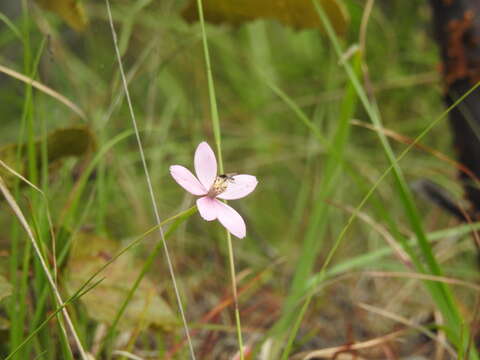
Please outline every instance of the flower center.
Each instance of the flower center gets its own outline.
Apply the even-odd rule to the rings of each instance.
[[[227,174],[222,174],[217,176],[212,186],[209,191],[208,190],[207,196],[213,198],[222,193],[227,189],[229,183],[234,181],[233,177]]]

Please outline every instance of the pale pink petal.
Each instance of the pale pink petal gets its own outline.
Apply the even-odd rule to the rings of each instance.
[[[195,171],[198,178],[203,185],[206,189],[210,189],[214,182],[217,174],[217,167],[216,158],[214,152],[206,142],[201,142],[198,146],[196,150],[194,159]]]
[[[236,175],[232,177],[233,179],[229,181],[227,189],[216,197],[227,200],[233,200],[245,197],[253,191],[257,187],[258,182],[255,176],[242,174],[240,175]]]
[[[192,194],[197,196],[204,195],[208,192],[204,187],[190,171],[186,168],[182,166],[178,165],[171,165],[170,168],[170,172],[175,181],[186,190]]]
[[[217,217],[218,210],[219,206],[217,205],[218,201],[209,197],[205,196],[206,197],[198,198],[196,202],[198,210],[203,219],[207,221],[211,221],[216,219]]]
[[[217,204],[217,217],[220,222],[230,233],[239,238],[244,238],[246,234],[246,226],[244,220],[238,212],[228,205],[224,203],[214,199]]]

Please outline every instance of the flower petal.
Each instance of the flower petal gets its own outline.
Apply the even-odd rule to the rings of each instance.
[[[214,199],[217,204],[217,217],[220,222],[230,233],[239,238],[244,238],[246,234],[246,226],[244,220],[238,212],[228,205],[224,203]]]
[[[216,197],[227,200],[233,200],[245,197],[253,191],[256,187],[258,183],[256,177],[251,175],[242,174],[238,175],[232,176],[233,180],[229,181],[227,189]]]
[[[209,197],[205,196],[196,200],[197,207],[201,216],[201,217],[207,221],[211,221],[216,219],[217,218],[218,208],[218,201]]]
[[[207,190],[212,186],[215,180],[217,173],[217,164],[215,155],[212,149],[206,142],[201,142],[198,146],[195,153],[194,161],[195,171],[198,178],[203,185]]]
[[[171,165],[170,168],[170,172],[175,181],[186,190],[192,194],[197,196],[202,195],[206,195],[207,191],[203,185],[197,179],[188,169],[182,166],[178,165]]]

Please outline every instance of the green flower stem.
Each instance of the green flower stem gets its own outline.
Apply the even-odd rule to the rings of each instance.
[[[212,122],[217,152],[220,174],[224,173],[221,146],[221,134],[219,117],[214,84],[209,53],[208,44],[205,27],[202,0],[197,0],[198,11],[202,34],[202,38],[204,54],[206,66],[209,95]],[[232,241],[230,233],[227,230],[227,240],[229,264],[231,276],[232,289],[232,293],[234,301],[236,325],[240,356],[240,360],[244,360],[243,347],[243,342],[239,309],[236,283],[234,257]]]

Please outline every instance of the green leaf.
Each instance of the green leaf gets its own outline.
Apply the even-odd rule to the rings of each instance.
[[[103,281],[80,299],[90,316],[97,321],[111,325],[117,313],[142,267],[140,262],[136,260],[131,253],[127,252],[117,259],[98,275],[99,279],[104,277]],[[66,287],[69,293],[73,293],[89,279],[93,273],[103,266],[108,260],[120,250],[118,242],[91,234],[83,231],[75,236],[66,269]],[[152,325],[168,330],[177,324],[177,319],[167,303],[160,297],[158,285],[145,276],[127,306],[118,326],[122,329],[145,328]]]
[[[56,14],[60,17],[71,27],[77,31],[82,31],[87,27],[88,22],[82,3],[78,0],[35,0],[39,5],[41,7]]]
[[[298,29],[315,28],[319,28],[323,30],[323,26],[316,12],[311,0],[265,0],[261,1],[255,0],[203,0],[203,5],[205,20],[213,24],[226,23],[234,25],[239,25],[252,20],[261,19],[275,19],[288,26]],[[347,29],[349,18],[347,11],[340,0],[322,0],[321,3],[330,20],[336,32],[340,35],[344,35]],[[185,19],[190,22],[198,20],[197,0],[191,0],[187,7],[184,9],[182,14]]]

